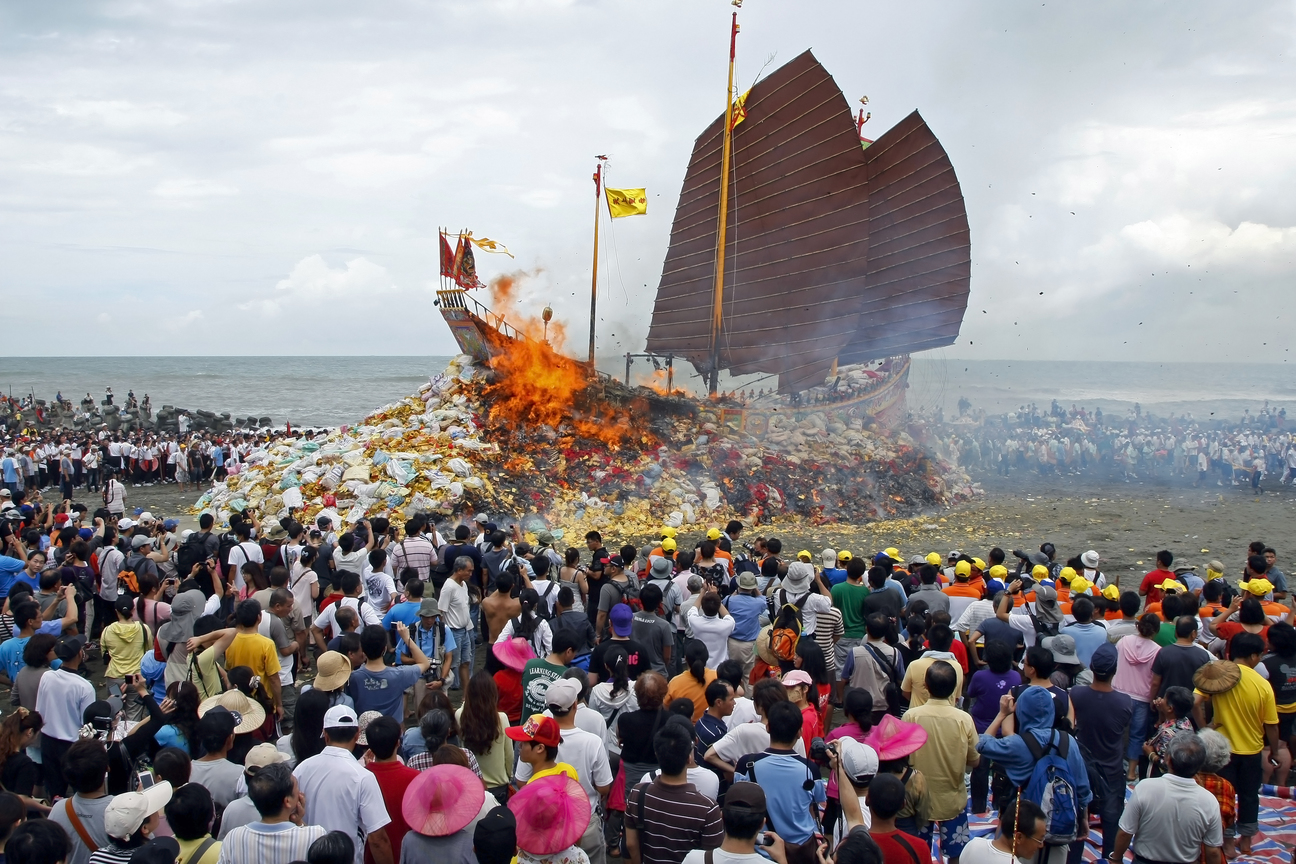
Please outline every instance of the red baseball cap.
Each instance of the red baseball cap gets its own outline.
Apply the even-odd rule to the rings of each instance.
[[[520,726],[507,728],[506,733],[510,739],[521,742],[533,741],[546,746],[557,747],[561,742],[560,730],[555,720],[551,717],[541,714],[533,714]]]

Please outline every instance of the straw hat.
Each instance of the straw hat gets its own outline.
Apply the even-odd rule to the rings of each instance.
[[[344,654],[334,651],[328,651],[321,654],[317,661],[317,674],[313,683],[314,688],[323,691],[330,692],[334,691],[348,683],[352,672],[350,661]]]
[[[516,835],[519,850],[535,856],[552,855],[570,847],[578,842],[588,827],[591,813],[589,798],[579,783],[564,773],[545,777],[527,784],[507,803],[517,820]]]
[[[409,827],[420,834],[433,837],[448,836],[467,827],[478,814],[485,799],[485,789],[479,777],[468,768],[451,764],[441,764],[422,772],[406,789],[402,804],[402,814]]]
[[[1226,692],[1234,687],[1241,680],[1241,670],[1235,662],[1226,660],[1217,660],[1201,666],[1194,675],[1193,682],[1196,689],[1207,695],[1216,695]]]
[[[770,644],[770,633],[772,625],[766,625],[760,631],[755,643],[758,657],[773,669],[779,669],[779,661],[772,651]]]
[[[265,720],[265,709],[238,689],[233,689],[211,697],[200,703],[198,710],[199,718],[218,705],[235,714],[238,721],[233,734],[242,734],[251,732],[261,727]]]

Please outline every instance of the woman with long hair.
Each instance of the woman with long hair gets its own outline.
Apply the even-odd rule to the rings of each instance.
[[[691,700],[694,706],[693,722],[697,722],[706,709],[705,688],[716,679],[716,670],[707,668],[709,652],[705,644],[699,640],[692,640],[686,645],[684,653],[685,671],[675,676],[670,680],[665,702],[668,706],[672,700],[683,697]],[[637,773],[636,777],[643,776]]]
[[[139,595],[136,601],[134,619],[145,623],[152,633],[156,634],[159,626],[170,619],[171,605],[160,600],[162,585],[157,575],[150,573],[138,574]]]
[[[494,680],[490,674],[483,670],[472,675],[465,690],[463,703],[456,715],[463,745],[476,756],[488,791],[502,804],[506,803],[514,753],[505,732],[509,725],[508,716],[498,710],[499,693]]]
[[[197,727],[199,719],[198,708],[201,701],[197,687],[188,681],[174,682],[166,688],[166,697],[161,706],[164,723],[153,736],[159,746],[173,746],[187,751],[191,757],[196,758],[202,756],[201,746],[198,741]]]
[[[101,645],[110,659],[104,677],[105,699],[121,694],[127,719],[137,721],[144,719],[145,710],[134,688],[121,688],[129,675],[139,676],[144,653],[153,649],[153,630],[133,617],[137,607],[127,594],[122,593],[113,605],[117,620],[105,627],[101,637]]]
[[[585,569],[581,563],[580,550],[573,547],[566,550],[564,557],[564,564],[558,571],[559,586],[572,588],[574,603],[572,611],[584,612],[588,593],[588,587],[585,575]]]
[[[552,647],[552,631],[547,621],[538,614],[537,610],[541,601],[538,592],[529,587],[520,591],[518,597],[521,607],[520,615],[508,621],[494,641],[500,643],[517,636],[526,639],[537,657],[547,657]]]
[[[624,713],[635,711],[639,707],[628,676],[628,651],[614,643],[603,656],[603,668],[597,671],[600,682],[591,688],[588,706],[601,714],[608,728],[615,730],[619,716]],[[606,743],[609,754],[619,756],[621,747],[613,734]]]
[[[278,750],[289,755],[294,766],[319,753],[324,749],[323,730],[324,717],[331,705],[331,699],[329,693],[312,689],[300,695],[294,714],[294,727],[292,733],[281,737],[276,744]]]
[[[27,754],[26,749],[38,740],[43,723],[40,714],[20,706],[0,724],[0,787],[20,797],[28,809],[48,813],[51,808],[32,797],[41,777],[41,766],[35,763]]]

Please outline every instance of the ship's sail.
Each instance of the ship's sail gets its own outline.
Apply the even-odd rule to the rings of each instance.
[[[746,119],[734,129],[719,366],[735,374],[777,374],[781,392],[794,392],[822,382],[835,358],[859,360],[951,343],[957,334],[968,292],[968,235],[961,194],[945,153],[916,112],[864,151],[845,96],[809,50],[757,83],[745,99]],[[678,204],[647,342],[648,352],[684,357],[704,372],[711,367],[711,333],[723,123],[722,115],[697,138]],[[871,234],[881,237],[882,254],[871,258]]]

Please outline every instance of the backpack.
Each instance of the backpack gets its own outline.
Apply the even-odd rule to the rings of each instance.
[[[204,561],[207,555],[205,539],[210,536],[210,532],[194,532],[181,544],[176,554],[176,563],[178,574],[181,579],[187,578],[195,565]]]
[[[771,627],[769,637],[771,653],[781,661],[793,662],[797,656],[797,649],[802,633],[801,604],[806,597],[802,597],[797,603],[785,603],[779,611]]]
[[[1060,623],[1056,622],[1045,622],[1040,620],[1031,609],[1029,605],[1026,605],[1027,612],[1032,622],[1036,636],[1037,645],[1041,639],[1059,635],[1060,629]]]
[[[1052,736],[1046,749],[1031,732],[1021,735],[1035,762],[1030,779],[1022,793],[1027,799],[1038,803],[1043,811],[1046,825],[1045,842],[1051,845],[1063,845],[1073,842],[1077,836],[1080,811],[1074,779],[1066,759],[1071,736],[1055,731],[1056,741]]]
[[[239,541],[237,536],[232,532],[226,532],[220,536],[219,540],[217,557],[223,572],[228,572],[230,555],[233,549],[239,547]]]
[[[548,584],[545,590],[539,594],[540,600],[536,610],[536,615],[544,620],[549,621],[553,617],[552,612],[553,607],[550,604],[550,597],[556,598],[556,593],[561,587],[557,581],[556,577],[548,580]]]
[[[620,596],[616,602],[628,605],[634,613],[643,610],[643,606],[639,596],[639,588],[636,577],[630,576],[625,584],[610,579],[604,590],[615,588]]]

